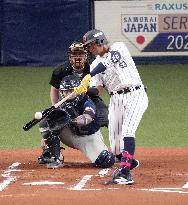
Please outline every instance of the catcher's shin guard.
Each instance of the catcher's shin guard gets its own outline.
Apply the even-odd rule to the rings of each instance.
[[[64,158],[62,162],[61,158],[60,147],[60,140],[59,136],[56,136],[51,133],[51,137],[47,139],[48,145],[53,157],[54,157],[54,161],[49,163],[47,163],[47,168],[50,169],[54,169],[58,168],[63,167],[64,160]]]
[[[56,135],[52,132],[50,130],[46,119],[45,119],[41,121],[39,125],[39,130],[41,133],[42,137],[45,141],[45,147],[42,154],[38,159],[38,162],[41,164],[51,163],[55,161],[57,159],[61,159],[59,160],[63,161],[63,158],[61,154],[60,153],[60,140],[58,135]]]
[[[51,134],[49,138],[46,140],[48,141],[46,141],[50,151],[55,158],[58,159],[59,159],[60,153],[60,141],[59,136],[55,136]]]
[[[60,138],[49,131],[45,132],[43,132],[42,135],[45,140],[46,148],[44,152],[45,152],[45,156],[51,158],[59,159],[60,155]],[[41,157],[43,155],[42,153]]]

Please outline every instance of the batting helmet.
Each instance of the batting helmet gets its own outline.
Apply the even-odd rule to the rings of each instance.
[[[107,39],[106,38],[106,37],[102,31],[95,29],[88,31],[83,37],[83,41],[84,45],[87,45],[93,42],[94,42],[98,45],[103,45],[108,43]]]
[[[85,62],[86,63],[88,58],[87,51],[83,43],[79,42],[73,42],[69,48],[68,51],[69,61],[72,66],[74,70],[78,72],[83,70],[85,66]]]

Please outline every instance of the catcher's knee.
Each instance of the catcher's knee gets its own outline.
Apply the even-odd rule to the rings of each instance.
[[[103,168],[109,168],[113,166],[115,162],[115,158],[113,154],[113,153],[110,152],[106,150],[103,150],[98,157],[95,162],[95,166]]]

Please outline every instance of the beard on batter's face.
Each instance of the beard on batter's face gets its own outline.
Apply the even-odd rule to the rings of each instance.
[[[108,53],[110,47],[107,45],[103,45],[99,55],[102,56],[106,53]]]
[[[103,45],[98,45],[95,43],[90,43],[90,45],[89,43],[87,47],[90,52],[94,55],[98,55],[103,56],[107,51],[106,47]]]
[[[88,43],[87,48],[89,51],[90,52],[94,55],[98,55],[96,47],[97,47],[97,44],[94,42],[93,42],[89,44]]]

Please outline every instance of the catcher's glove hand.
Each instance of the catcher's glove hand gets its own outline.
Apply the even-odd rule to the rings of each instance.
[[[83,94],[81,93],[86,93],[87,91],[87,89],[89,85],[91,79],[91,75],[89,74],[87,74],[82,80],[80,85],[79,86],[74,88],[74,92],[78,95]]]
[[[58,133],[64,128],[69,126],[71,120],[69,116],[66,111],[65,111],[61,109],[55,109],[54,111],[50,113],[51,114],[47,117],[47,121],[49,126],[50,131],[55,132],[53,133]]]
[[[71,120],[70,124],[76,126],[85,126],[90,123],[91,123],[92,119],[93,120],[89,114],[82,114],[84,115],[80,115],[76,118],[72,120]]]

